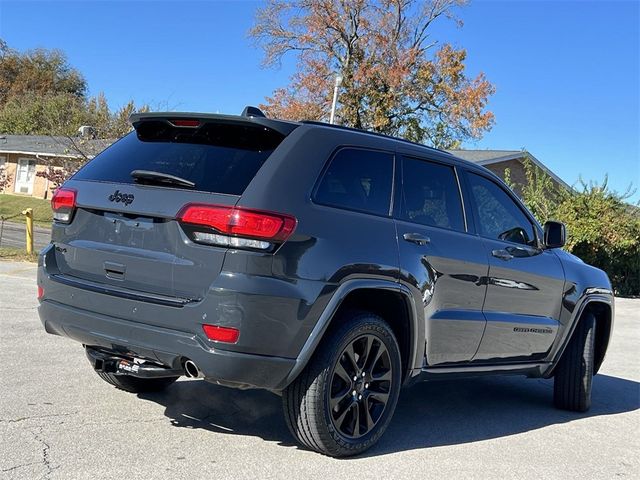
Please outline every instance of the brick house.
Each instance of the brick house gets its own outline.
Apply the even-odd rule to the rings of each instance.
[[[45,171],[48,165],[56,166],[71,160],[82,160],[84,156],[80,152],[80,148],[84,152],[97,152],[109,145],[112,142],[99,140],[73,139],[65,137],[30,135],[0,135],[0,165],[11,180],[1,193],[31,196],[39,198],[49,198],[51,191],[51,185],[47,179],[36,174]]]
[[[51,191],[51,186],[48,180],[35,174],[46,169],[47,164],[56,164],[75,159],[81,160],[82,156],[76,146],[80,141],[83,145],[83,151],[96,153],[107,147],[112,141],[100,140],[70,139],[66,137],[17,135],[2,135],[0,139],[0,166],[4,165],[7,175],[12,179],[2,193],[25,195],[41,198],[49,198]],[[524,163],[527,159],[546,172],[560,188],[571,188],[567,184],[542,163],[527,151],[504,150],[451,150],[454,155],[486,167],[504,179],[505,169],[509,168],[512,181],[521,184],[526,182]]]

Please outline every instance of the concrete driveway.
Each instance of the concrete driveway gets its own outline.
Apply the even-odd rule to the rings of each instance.
[[[0,478],[23,479],[239,479],[243,478],[322,479],[438,479],[503,478],[549,479],[640,478],[640,357],[640,300],[618,299],[615,330],[607,359],[595,380],[593,406],[587,414],[558,411],[551,406],[552,382],[514,377],[495,377],[419,384],[403,391],[392,425],[378,445],[363,456],[339,461],[297,448],[287,430],[280,412],[280,398],[263,391],[236,391],[198,381],[181,380],[162,393],[137,396],[119,391],[100,380],[91,370],[80,346],[70,340],[45,334],[36,313],[35,267],[27,263],[0,263]]]

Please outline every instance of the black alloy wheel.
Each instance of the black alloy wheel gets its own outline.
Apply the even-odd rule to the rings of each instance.
[[[375,444],[383,434],[389,424],[398,400],[402,377],[401,354],[393,329],[383,318],[370,312],[360,311],[345,311],[333,320],[334,326],[326,334],[307,366],[283,392],[283,408],[286,422],[294,437],[307,448],[336,457],[352,456],[363,452]]]
[[[347,438],[354,439],[364,436],[372,430],[381,418],[388,402],[393,378],[393,374],[389,352],[384,343],[376,336],[372,334],[364,334],[350,342],[342,352],[333,368],[332,374],[329,403],[331,408],[331,416],[333,424],[338,431]]]

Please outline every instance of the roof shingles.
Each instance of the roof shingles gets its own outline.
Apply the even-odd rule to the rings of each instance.
[[[505,157],[513,157],[518,155],[525,156],[525,152],[518,150],[448,150],[448,152],[457,157],[462,159],[476,163],[499,159]]]
[[[60,155],[77,156],[81,156],[73,147],[72,143],[68,137],[58,136],[36,135],[0,135],[0,152],[14,152],[29,153],[53,156]],[[113,142],[112,140],[92,140],[73,138],[74,141],[90,142],[92,149],[99,151]]]

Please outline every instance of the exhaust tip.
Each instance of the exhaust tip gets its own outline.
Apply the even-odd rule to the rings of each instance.
[[[185,373],[188,378],[197,378],[202,376],[202,375],[199,369],[196,364],[192,361],[191,360],[187,360],[184,364]]]

